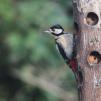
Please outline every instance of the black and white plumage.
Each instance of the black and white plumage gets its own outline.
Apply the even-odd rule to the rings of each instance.
[[[74,73],[77,80],[78,80],[78,74],[79,75],[81,75],[80,72],[76,71],[78,70],[78,65],[76,57],[76,53],[75,42],[75,35],[71,33],[65,33],[63,28],[61,27],[63,26],[61,26],[57,24],[58,25],[54,25],[50,27],[48,31],[44,31],[50,33],[51,33],[51,34],[54,38],[56,43],[57,49],[65,61],[67,63]],[[81,82],[82,77],[80,78],[79,79]]]
[[[64,28],[63,30],[62,26],[58,25],[54,25],[51,27],[50,28],[48,31],[44,31],[50,33],[53,35],[53,36],[56,42],[56,45],[58,50],[66,62],[67,61],[68,61],[72,59],[73,55],[74,42],[73,44],[74,35],[70,33],[64,33]]]

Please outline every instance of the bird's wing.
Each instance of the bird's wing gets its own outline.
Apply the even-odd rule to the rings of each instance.
[[[56,42],[56,45],[57,49],[64,59],[65,60],[69,60],[69,59],[66,55],[66,53],[62,46],[60,46],[62,45]]]

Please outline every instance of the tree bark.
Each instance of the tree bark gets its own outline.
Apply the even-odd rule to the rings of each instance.
[[[100,62],[93,65],[90,65],[88,61],[87,62],[87,57],[89,56],[91,52],[95,51],[101,54],[101,19],[101,0],[73,0],[73,7],[74,19],[76,31],[76,44],[77,56],[76,56],[78,63],[78,67],[79,65],[78,72],[80,69],[81,73],[79,76],[79,77],[81,80],[78,84],[79,101],[101,101],[101,64]]]

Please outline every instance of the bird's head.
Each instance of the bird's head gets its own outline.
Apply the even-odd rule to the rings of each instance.
[[[52,26],[49,28],[50,29],[44,32],[50,33],[55,36],[58,36],[62,34],[64,30],[61,25],[57,24]]]

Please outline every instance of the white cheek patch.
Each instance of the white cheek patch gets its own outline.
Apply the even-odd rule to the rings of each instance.
[[[55,29],[54,33],[57,34],[58,34],[62,33],[62,29]]]

